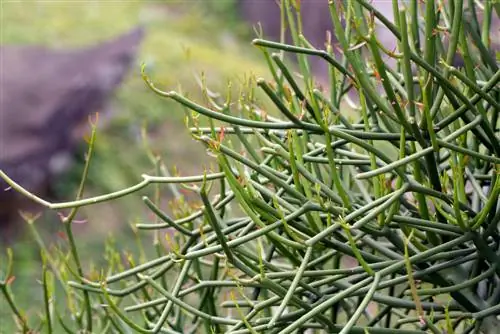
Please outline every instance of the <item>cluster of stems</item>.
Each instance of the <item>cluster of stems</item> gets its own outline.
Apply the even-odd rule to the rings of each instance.
[[[143,196],[144,203],[157,217],[156,221],[136,225],[137,230],[153,230],[158,257],[136,264],[131,256],[125,269],[116,250],[110,258],[110,272],[91,279],[82,270],[74,240],[70,238],[74,267],[67,294],[83,293],[77,301],[82,305],[80,321],[90,331],[96,318],[101,326],[117,332],[168,333],[307,333],[495,333],[500,326],[500,205],[500,120],[500,70],[491,50],[489,30],[492,20],[500,19],[500,6],[492,1],[434,0],[404,2],[393,1],[394,22],[390,22],[367,0],[330,1],[329,6],[337,45],[328,40],[325,50],[314,49],[301,34],[300,1],[282,0],[283,27],[291,32],[293,44],[256,39],[252,43],[261,49],[271,72],[271,80],[251,79],[240,95],[216,96],[203,85],[204,105],[191,100],[177,92],[159,90],[143,72],[144,80],[155,93],[185,106],[192,136],[204,145],[215,160],[215,169],[198,176],[172,177],[153,155],[158,175],[143,175],[143,181],[127,189],[92,198],[60,203],[50,203],[25,191],[4,174],[0,175],[14,188],[51,209],[74,208],[65,221],[71,237],[71,221],[79,207],[109,200],[137,192],[153,183],[157,188],[154,198]],[[160,206],[160,184],[168,184],[175,196],[180,196],[178,184],[197,194],[203,204],[182,217],[171,217]],[[329,64],[328,89],[319,89],[310,70],[307,57],[321,57]],[[375,24],[382,24],[398,43],[397,50],[386,50],[375,32]],[[296,55],[299,75],[291,70],[284,55]],[[451,65],[459,53],[464,65],[458,69]],[[22,325],[24,319],[12,301],[12,306]],[[0,286],[8,297],[7,277]],[[202,128],[200,115],[206,117],[208,126]],[[166,230],[168,247],[161,246]],[[388,56],[396,65],[385,65]]]

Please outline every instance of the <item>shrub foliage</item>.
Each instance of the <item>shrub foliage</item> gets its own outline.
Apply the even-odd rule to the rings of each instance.
[[[61,265],[61,256],[47,250],[41,241],[43,260],[42,282],[46,305],[42,323],[49,333],[56,324],[71,334],[75,331],[131,333],[404,333],[495,333],[500,325],[500,237],[499,233],[500,153],[499,128],[500,98],[498,61],[492,53],[490,26],[500,15],[498,2],[448,1],[408,1],[406,7],[393,1],[395,22],[389,21],[366,0],[329,2],[336,44],[327,41],[325,50],[313,49],[301,33],[300,1],[282,0],[284,24],[293,36],[293,45],[257,39],[252,43],[261,49],[270,71],[271,80],[249,79],[238,96],[215,94],[202,84],[205,99],[202,103],[190,100],[181,92],[166,92],[154,86],[143,70],[144,80],[155,93],[184,105],[192,136],[208,148],[216,166],[197,176],[171,176],[159,166],[157,175],[143,175],[143,181],[133,187],[94,198],[82,199],[84,181],[75,202],[51,203],[26,192],[2,172],[1,176],[19,191],[52,209],[73,208],[64,220],[72,257]],[[157,217],[156,221],[135,226],[153,232],[157,257],[150,259],[130,255],[124,263],[120,256],[121,246],[110,244],[106,252],[107,272],[96,273],[84,268],[78,256],[78,244],[72,235],[71,224],[79,207],[109,200],[137,192],[151,184],[168,184],[178,197],[178,185],[198,195],[203,205],[189,208],[182,216],[169,216],[161,207],[158,196],[142,197],[145,204]],[[25,318],[9,290],[11,273],[8,267],[0,287],[23,331],[28,332],[32,322]],[[327,83],[320,87],[309,70],[308,57],[320,57],[330,64]],[[63,311],[51,308],[55,282],[62,282],[72,318],[65,318]],[[397,50],[388,50],[379,40],[374,28],[376,21],[397,39]],[[295,73],[283,55],[297,56],[299,73]],[[88,170],[93,143],[91,139],[87,163]]]

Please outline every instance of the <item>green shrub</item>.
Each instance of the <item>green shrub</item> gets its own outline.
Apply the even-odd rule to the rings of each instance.
[[[214,159],[214,166],[200,176],[170,176],[158,163],[157,175],[143,175],[143,181],[133,187],[99,197],[81,200],[81,190],[74,202],[50,203],[26,193],[36,201],[56,210],[73,208],[63,220],[70,245],[69,256],[47,250],[40,239],[43,261],[42,282],[46,307],[41,321],[49,333],[56,324],[68,332],[229,333],[495,333],[500,325],[500,248],[499,221],[500,166],[498,61],[490,54],[489,24],[500,15],[499,4],[488,1],[480,6],[469,0],[466,11],[462,0],[440,3],[428,0],[425,11],[419,8],[417,0],[409,2],[408,10],[394,4],[396,23],[390,23],[365,0],[352,0],[330,4],[332,20],[343,56],[334,55],[332,44],[325,51],[312,49],[300,35],[300,6],[285,0],[284,7],[295,46],[258,39],[252,43],[262,49],[274,80],[249,79],[239,96],[219,96],[204,86],[204,105],[190,100],[180,93],[161,91],[143,74],[148,85],[158,94],[184,105],[193,137],[205,145]],[[108,267],[102,272],[82,267],[71,227],[77,208],[137,192],[151,184],[157,184],[157,197],[143,197],[144,203],[157,217],[156,222],[136,225],[137,230],[153,230],[156,257],[121,253],[124,245],[107,244],[105,256]],[[168,215],[158,205],[160,184],[168,184],[180,196],[177,184],[198,195],[203,205],[197,206],[179,200],[175,218]],[[307,56],[323,57],[330,65],[328,89],[318,89],[308,69]],[[23,332],[33,327],[33,319],[25,319],[8,290],[12,275],[8,269],[0,286]],[[378,41],[373,28],[375,16],[398,38],[398,50],[386,50]],[[61,282],[71,318],[51,307],[55,281]],[[301,76],[296,76],[282,59],[283,54],[269,54],[270,49],[296,54]],[[254,90],[261,89],[276,107],[276,111],[263,110]],[[465,64],[461,69],[449,66],[459,50]],[[349,97],[349,90],[354,90],[359,102],[350,102],[351,111],[341,102]],[[397,60],[395,69],[384,65],[383,52]],[[209,127],[202,127],[199,115],[207,116]],[[450,36],[445,48],[441,42],[441,34]],[[91,162],[92,138],[85,171]],[[24,191],[9,180],[15,190]],[[344,27],[339,17],[347,18]],[[474,52],[468,45],[474,40]]]

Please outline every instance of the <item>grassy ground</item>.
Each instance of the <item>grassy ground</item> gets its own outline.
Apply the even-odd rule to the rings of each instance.
[[[105,128],[99,129],[96,151],[91,169],[86,197],[124,188],[140,181],[140,174],[154,171],[140,135],[142,128],[146,128],[151,149],[161,157],[166,166],[171,167],[175,165],[182,175],[197,173],[207,161],[202,147],[191,139],[183,124],[184,112],[177,104],[159,98],[146,88],[140,77],[140,63],[145,62],[150,75],[160,88],[167,90],[182,86],[183,91],[189,91],[192,97],[201,90],[197,87],[195,76],[205,71],[210,88],[224,91],[227,80],[242,81],[244,75],[251,72],[259,74],[266,73],[263,62],[257,50],[250,45],[252,30],[237,23],[229,2],[210,11],[200,2],[167,1],[163,2],[134,1],[129,2],[55,2],[25,1],[21,2],[1,2],[1,40],[3,44],[32,43],[61,47],[86,45],[112,37],[138,24],[146,26],[147,34],[135,66],[113,101],[115,113],[111,123]],[[129,227],[131,223],[144,219],[146,211],[140,200],[141,193],[115,202],[111,205],[99,205],[82,211],[80,216],[89,222],[75,228],[81,255],[102,264],[104,251],[104,239],[110,234],[127,248],[135,248],[134,236]],[[31,319],[35,319],[41,305],[40,266],[37,247],[29,236],[13,244],[15,260],[14,273],[16,280],[11,284],[18,301]],[[83,150],[77,156],[77,164],[56,186],[56,191],[63,199],[72,199],[82,168]],[[57,236],[57,217],[47,212],[37,224],[47,242],[65,247],[65,240]],[[13,321],[4,299],[0,296],[0,333],[14,333]],[[1,246],[0,271],[5,268],[5,246]],[[82,149],[86,145],[82,139]]]

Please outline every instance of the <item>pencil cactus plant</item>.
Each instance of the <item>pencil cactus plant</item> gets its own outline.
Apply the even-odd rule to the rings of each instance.
[[[136,225],[139,230],[154,230],[156,237],[169,228],[168,247],[157,246],[159,257],[125,269],[112,255],[110,274],[91,278],[79,268],[67,289],[84,293],[81,325],[91,332],[94,321],[112,332],[167,333],[472,333],[495,333],[500,325],[500,213],[499,68],[491,46],[490,26],[500,15],[499,3],[455,0],[443,1],[408,1],[404,5],[393,0],[394,22],[389,21],[366,0],[329,2],[337,47],[328,40],[325,50],[313,49],[301,35],[300,1],[282,0],[282,10],[295,45],[258,39],[252,42],[262,50],[273,78],[252,80],[239,96],[213,94],[204,86],[205,104],[190,100],[181,93],[161,91],[143,74],[153,92],[187,106],[193,137],[205,145],[218,166],[200,176],[180,177],[143,175],[144,181],[134,187],[96,198],[63,203],[49,203],[30,195],[34,199],[54,209],[89,205],[135,192],[153,183],[185,184],[186,188],[198,194],[203,205],[182,217],[169,217],[153,198],[142,198],[161,222]],[[318,88],[306,62],[309,56],[321,57],[330,64],[328,88]],[[379,41],[373,29],[375,20],[381,21],[397,40],[397,50],[388,50]],[[300,75],[296,75],[283,57],[284,53],[297,55]],[[263,104],[256,90],[261,90],[273,105]],[[462,67],[451,66],[458,53],[462,59]],[[199,115],[207,116],[209,127],[203,127]],[[387,55],[394,61],[394,66],[385,65]],[[22,191],[12,180],[7,180],[15,189]]]

